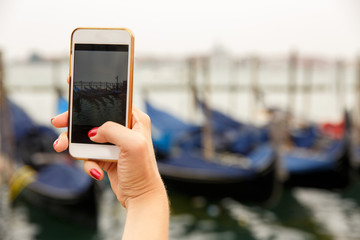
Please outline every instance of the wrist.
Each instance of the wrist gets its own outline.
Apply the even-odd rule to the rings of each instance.
[[[165,188],[163,185],[161,187],[155,188],[139,196],[134,198],[128,199],[126,206],[127,212],[127,218],[124,232],[123,239],[147,239],[166,240],[168,239],[169,221],[169,203]]]
[[[166,190],[164,186],[161,181],[161,184],[159,184],[139,195],[134,197],[129,197],[125,202],[124,207],[128,210],[141,204],[146,203],[159,202],[157,201],[166,202],[167,202],[168,205],[168,198]]]

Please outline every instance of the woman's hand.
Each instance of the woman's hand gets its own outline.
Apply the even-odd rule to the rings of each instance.
[[[101,180],[104,176],[103,169],[107,172],[113,190],[117,198],[124,207],[127,207],[127,202],[139,196],[146,194],[157,193],[166,194],[162,181],[157,168],[156,161],[151,138],[151,125],[149,117],[134,106],[132,118],[132,128],[130,129],[113,122],[107,122],[101,126],[93,129],[89,132],[89,136],[92,141],[100,143],[110,142],[116,145],[120,148],[120,154],[117,162],[93,161],[94,160],[84,161],[84,166],[85,172],[97,180]],[[62,133],[54,143],[54,149],[59,152],[66,150],[68,146],[68,138],[66,133]],[[68,113],[66,112],[52,119],[52,125],[59,128],[68,126]]]
[[[100,143],[110,142],[116,145],[120,148],[120,153],[117,162],[95,161],[92,160],[84,161],[84,169],[86,173],[97,180],[101,180],[104,176],[103,170],[107,172],[112,189],[118,200],[127,210],[126,224],[123,236],[123,240],[128,239],[168,239],[169,217],[169,205],[166,191],[158,170],[152,143],[151,134],[151,125],[150,118],[144,113],[133,106],[132,113],[132,126],[128,128],[113,122],[107,122],[100,126],[89,131],[88,136],[92,141]],[[68,134],[63,132],[54,143],[53,148],[58,152],[62,152],[68,148]],[[68,111],[51,119],[52,126],[59,128],[68,127]],[[67,78],[68,83],[71,78]]]

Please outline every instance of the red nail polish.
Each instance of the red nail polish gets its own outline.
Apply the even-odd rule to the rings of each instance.
[[[51,118],[51,123],[52,123],[55,118]]]
[[[96,127],[92,129],[88,132],[88,137],[90,138],[95,136],[97,133],[98,127]]]
[[[58,144],[59,140],[60,139],[56,139],[53,144],[53,148],[55,151],[55,146]]]
[[[90,172],[90,173],[92,176],[93,177],[98,180],[100,180],[101,174],[100,172],[95,169],[91,169]]]

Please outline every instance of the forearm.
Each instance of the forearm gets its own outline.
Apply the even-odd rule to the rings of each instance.
[[[128,202],[127,207],[127,212],[126,223],[124,232],[123,236],[123,240],[142,239],[147,239],[151,240],[154,239],[159,240],[168,239],[169,219],[169,204],[167,195],[165,189],[163,189],[158,191],[139,197]]]

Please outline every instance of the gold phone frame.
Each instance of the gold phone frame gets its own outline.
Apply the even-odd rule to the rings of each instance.
[[[70,49],[69,72],[69,97],[68,110],[73,109],[69,107],[72,103],[69,101],[72,100],[71,95],[72,74],[72,69],[73,61],[72,63],[73,55],[72,57],[73,51],[73,37],[74,33],[78,30],[120,30],[128,32],[130,36],[130,48],[129,55],[130,53],[129,72],[129,77],[128,82],[129,86],[128,97],[128,102],[127,125],[128,128],[132,128],[132,114],[133,92],[133,82],[134,60],[134,35],[132,31],[130,29],[126,28],[106,28],[78,27],[73,30],[71,34]],[[80,160],[89,160],[108,161],[112,161],[116,162],[117,160],[102,159],[80,158],[72,156],[69,151],[70,156],[75,159]],[[69,111],[68,118],[68,122],[70,125],[70,113]],[[69,145],[70,147],[70,142],[69,131],[67,133],[68,135]]]

